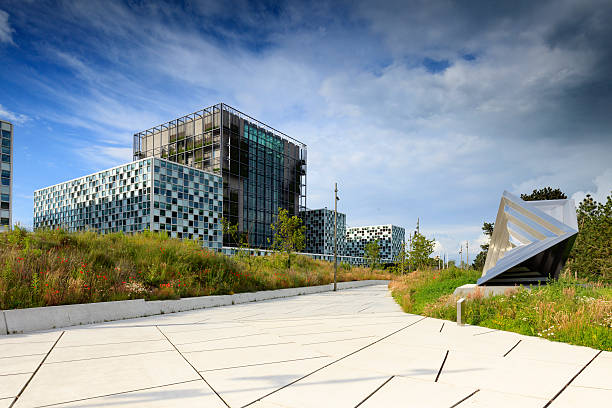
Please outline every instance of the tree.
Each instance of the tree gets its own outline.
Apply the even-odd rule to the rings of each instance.
[[[410,263],[416,268],[421,268],[426,267],[429,263],[429,256],[434,252],[434,247],[435,239],[428,240],[424,235],[417,232],[412,239],[412,246],[409,251],[409,255]]]
[[[279,252],[285,253],[289,256],[292,252],[304,250],[305,245],[305,226],[302,225],[302,220],[297,216],[289,216],[288,210],[279,208],[278,215],[275,221],[271,226],[273,233],[273,238],[272,249]],[[288,256],[288,261],[290,266],[290,260]]]
[[[399,274],[403,274],[409,270],[409,259],[408,255],[406,251],[406,243],[403,243],[400,250],[395,258],[395,272]]]
[[[589,195],[580,203],[577,212],[579,232],[570,254],[566,267],[566,271],[573,274],[577,277],[587,278],[591,280],[596,280],[608,283],[612,283],[612,194],[607,197],[605,204],[596,201]]]
[[[367,243],[364,249],[364,255],[369,265],[372,270],[380,266],[380,248],[377,240],[371,241]]]
[[[526,201],[546,200],[567,199],[567,197],[559,188],[553,189],[550,187],[546,187],[541,189],[534,189],[531,194],[521,194],[520,198]]]

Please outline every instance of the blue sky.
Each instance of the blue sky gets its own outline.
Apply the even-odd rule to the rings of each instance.
[[[14,220],[31,227],[33,190],[131,160],[132,136],[135,132],[222,101],[308,144],[308,207],[333,206],[333,182],[339,182],[340,206],[350,226],[392,223],[413,229],[419,216],[422,231],[438,240],[438,249],[455,259],[461,242],[469,241],[472,249],[482,242],[481,222],[494,220],[502,190],[520,193],[551,185],[580,200],[588,191],[601,200],[612,190],[612,30],[612,4],[608,1],[510,2],[492,7],[489,1],[369,1],[305,2],[187,1],[179,3],[132,1],[40,1],[6,0],[0,4],[0,116],[15,123],[14,194]]]

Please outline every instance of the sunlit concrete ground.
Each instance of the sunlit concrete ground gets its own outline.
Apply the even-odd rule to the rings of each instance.
[[[138,319],[25,335],[0,336],[0,407],[232,407],[250,406],[255,408],[288,407],[546,407],[608,407],[612,398],[612,353],[477,327],[458,327],[455,323],[403,313],[390,296],[386,287],[381,285],[363,288]]]

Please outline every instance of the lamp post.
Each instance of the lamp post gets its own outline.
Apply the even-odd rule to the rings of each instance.
[[[337,181],[335,184],[335,198],[334,202],[335,206],[334,213],[334,289],[332,290],[336,291],[337,289],[337,202],[339,199],[337,195],[338,190],[337,185]]]

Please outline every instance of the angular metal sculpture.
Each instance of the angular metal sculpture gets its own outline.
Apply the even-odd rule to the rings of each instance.
[[[575,205],[572,199],[532,201],[525,201],[504,190],[498,211],[482,276],[478,281],[478,285],[508,285],[545,283],[550,280],[557,279],[578,234],[578,230]]]

